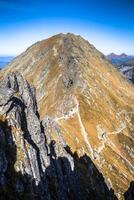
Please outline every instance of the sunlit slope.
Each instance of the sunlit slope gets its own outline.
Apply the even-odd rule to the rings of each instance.
[[[123,200],[123,194],[127,189],[131,181],[134,180],[134,144],[133,140],[134,136],[134,87],[123,78],[120,74],[105,58],[105,57],[90,44],[79,36],[76,36],[72,34],[60,34],[40,42],[36,43],[15,59],[0,73],[1,78],[10,72],[17,71],[21,72],[27,79],[31,83],[35,86],[37,94],[39,110],[42,118],[47,117],[49,120],[48,130],[49,128],[55,140],[61,134],[63,138],[73,151],[77,151],[80,157],[86,153],[89,155],[98,168],[103,174],[109,187],[113,188],[118,198]]]

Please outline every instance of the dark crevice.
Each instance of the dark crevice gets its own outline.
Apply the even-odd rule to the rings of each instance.
[[[65,149],[69,154],[73,156],[74,162],[74,170],[71,169],[70,163],[67,157],[57,157],[56,155],[55,148],[56,142],[52,140],[49,146],[50,150],[50,166],[46,168],[46,170],[43,176],[43,181],[46,177],[48,185],[48,190],[52,200],[58,200],[62,199],[69,200],[69,199],[73,200],[90,200],[117,199],[113,192],[108,189],[104,181],[103,177],[92,162],[90,158],[86,154],[81,158],[78,157],[77,153],[73,154],[70,149],[68,145]],[[6,133],[6,139],[7,137],[6,145],[7,143],[6,149],[6,153],[8,161],[8,168],[5,174],[7,181],[6,192],[1,186],[0,189],[1,200],[6,200],[4,199],[13,200],[24,199],[28,200],[30,196],[33,199],[42,200],[42,199],[46,200],[47,198],[43,197],[43,193],[42,182],[36,187],[34,178],[28,175],[27,174],[23,175],[19,172],[15,172],[14,168],[14,164],[16,161],[16,146],[13,141],[11,131],[6,122],[2,127]],[[26,136],[27,140],[35,149],[38,152],[37,146],[33,142],[33,141]],[[31,182],[33,186],[34,192],[31,186]],[[19,193],[19,186],[21,191]],[[18,188],[15,187],[19,184]],[[40,161],[38,159],[38,164]]]
[[[31,136],[27,127],[27,123],[25,111],[26,107],[23,102],[19,99],[15,97],[12,98],[12,103],[8,111],[7,110],[7,114],[12,110],[14,106],[19,106],[21,109],[21,114],[20,112],[21,118],[21,129],[23,133],[24,138],[29,144],[30,145],[32,146],[35,151],[37,155],[37,159],[38,159],[37,161],[39,166],[39,170],[41,174],[43,172],[41,164],[40,155],[40,151],[38,147],[34,142],[31,137]]]
[[[128,189],[124,194],[124,199],[127,200],[134,200],[134,182],[133,180],[130,184],[130,185]]]

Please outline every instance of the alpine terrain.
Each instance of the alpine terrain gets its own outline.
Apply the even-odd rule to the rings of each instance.
[[[113,64],[114,64],[121,73],[124,74],[125,77],[133,83],[134,83],[134,56],[130,56],[123,53],[124,54],[118,55],[117,55],[113,53],[110,54],[105,57]]]
[[[69,33],[67,34],[60,34],[45,40],[38,42],[30,47],[23,53],[17,57],[5,68],[0,71],[0,77],[1,81],[0,86],[0,199],[30,199],[47,200],[89,200],[96,200],[133,199],[134,179],[134,88],[103,55],[92,45],[81,37]]]

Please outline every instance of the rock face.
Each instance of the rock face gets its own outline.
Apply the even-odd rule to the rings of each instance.
[[[125,62],[118,66],[117,66],[120,71],[128,78],[128,80],[132,81],[133,84],[134,82],[134,61],[128,61],[130,62]]]
[[[36,43],[15,59],[4,69],[0,71],[1,86],[0,93],[1,103],[1,113],[9,127],[13,125],[11,132],[13,136],[11,141],[15,144],[16,160],[13,164],[16,172],[26,175],[29,181],[30,193],[35,192],[35,200],[37,193],[37,198],[64,199],[113,199],[117,197],[119,200],[124,199],[124,194],[128,189],[130,184],[134,179],[134,133],[134,89],[132,85],[106,60],[104,55],[99,52],[90,44],[81,37],[70,34],[60,34],[46,40]],[[24,190],[23,194],[29,194],[25,189],[25,184],[17,184],[18,189],[23,185]],[[37,104],[35,97],[35,89],[29,85],[26,80],[32,85],[36,88]],[[22,74],[26,81],[21,76],[17,71]],[[39,113],[37,108],[38,103]],[[8,155],[5,151],[5,156]]]
[[[124,75],[128,80],[132,81],[133,84],[134,82],[134,56],[129,56],[125,54],[117,55],[113,53],[112,53],[107,56],[106,57],[110,62],[116,66],[119,71],[121,71],[122,75],[123,73]]]
[[[77,155],[78,154],[73,155],[66,143],[57,143],[51,139],[51,135],[48,131],[48,126],[47,124],[50,119],[47,118],[40,122],[37,106],[34,88],[30,86],[26,80],[18,73],[12,73],[7,76],[1,84],[0,89],[0,156],[0,195],[1,199],[29,199],[29,198],[42,200],[51,199],[91,199],[113,199],[115,197],[106,185],[102,176],[94,165],[89,157],[85,155],[80,160]],[[84,175],[88,176],[88,178],[84,179]],[[54,123],[52,127],[57,128]],[[82,171],[81,167],[82,166],[84,171]]]

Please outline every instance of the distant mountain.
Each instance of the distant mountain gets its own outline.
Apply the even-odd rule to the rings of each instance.
[[[127,62],[133,60],[134,62],[134,56],[128,55],[124,53],[123,53],[119,55],[115,54],[116,53],[112,53],[106,56],[106,57],[112,64],[119,65],[124,64],[122,63]]]
[[[113,64],[117,66],[117,67],[127,78],[128,79],[134,83],[134,56],[131,56],[124,53],[123,54],[117,55],[113,53],[110,54],[105,57]]]
[[[134,82],[134,60],[130,60],[132,61],[125,62],[118,66],[117,66],[120,71],[131,81],[132,81],[133,84]]]
[[[14,57],[12,56],[0,56],[0,68],[1,68],[7,65]]]

